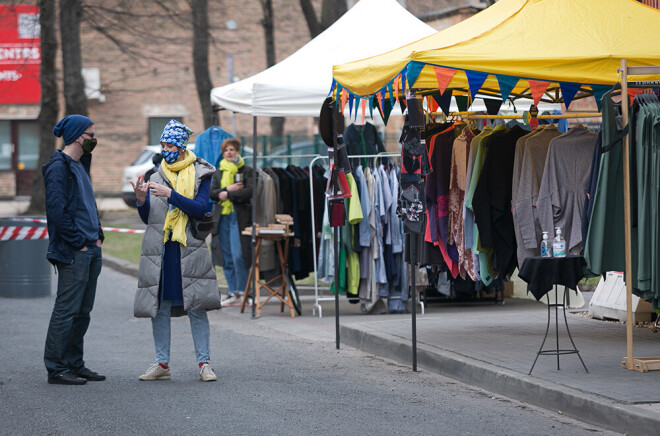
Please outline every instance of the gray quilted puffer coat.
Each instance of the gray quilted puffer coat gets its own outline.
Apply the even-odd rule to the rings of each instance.
[[[163,247],[163,227],[166,214],[169,206],[166,198],[150,195],[150,208],[147,228],[143,238],[139,268],[138,287],[134,302],[134,317],[155,317],[159,306],[159,297],[158,293],[161,274],[161,267]],[[180,245],[181,259],[182,287],[184,310],[212,310],[221,308],[220,297],[215,271],[206,242],[192,237],[189,223],[186,227],[187,246]],[[213,175],[215,168],[200,158],[194,163],[196,172],[195,191],[196,196],[202,180]],[[152,181],[171,187],[161,169],[151,177]]]

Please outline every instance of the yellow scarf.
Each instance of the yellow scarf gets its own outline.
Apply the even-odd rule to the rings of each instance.
[[[222,172],[221,184],[221,188],[225,188],[230,185],[234,183],[234,175],[238,173],[239,168],[243,167],[244,163],[243,159],[238,155],[238,163],[234,163],[226,159],[220,160],[220,169]],[[221,202],[222,208],[221,215],[228,215],[234,212],[234,207],[232,202],[228,199]]]
[[[163,160],[161,166],[164,173],[174,190],[179,194],[190,199],[194,198],[195,182],[195,168],[194,163],[198,157],[191,151],[186,150],[184,159],[173,164],[169,164]],[[164,236],[163,242],[167,242],[170,229],[172,232],[171,240],[178,242],[185,246],[187,245],[187,240],[185,231],[188,220],[188,215],[176,207],[167,212],[163,228]]]

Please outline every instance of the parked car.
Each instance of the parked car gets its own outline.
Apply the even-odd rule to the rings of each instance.
[[[308,157],[311,155],[323,155],[327,156],[327,148],[323,142],[319,140],[318,142],[310,141],[306,141],[292,144],[290,149],[286,146],[282,146],[268,153],[269,158],[260,159],[259,167],[285,167],[291,164],[303,167],[307,167],[314,157]],[[278,156],[298,156],[291,158]],[[300,156],[308,156],[306,157],[298,157]]]
[[[139,155],[131,165],[124,168],[122,189],[121,194],[123,201],[130,207],[136,207],[136,200],[134,191],[130,182],[131,181],[135,182],[139,176],[143,175],[154,166],[153,159],[154,155],[161,153],[161,145],[148,145],[143,147],[142,153]],[[188,149],[194,151],[194,143],[188,145]]]

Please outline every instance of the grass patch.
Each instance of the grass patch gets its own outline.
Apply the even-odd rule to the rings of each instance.
[[[110,255],[130,262],[138,266],[140,257],[142,238],[143,234],[123,233],[107,231],[109,232],[104,232],[105,238],[103,245],[103,251]],[[132,223],[113,223],[112,227],[125,228],[144,228],[144,226],[136,226]]]

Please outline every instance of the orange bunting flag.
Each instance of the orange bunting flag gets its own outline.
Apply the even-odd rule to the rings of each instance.
[[[362,99],[361,104],[360,102],[361,107],[362,123],[364,126],[365,118],[365,109],[366,107],[367,99]]]
[[[456,73],[456,70],[435,66],[434,67],[435,72],[439,90],[441,94],[443,94]]]
[[[630,104],[632,105],[636,96],[645,92],[644,89],[638,88],[628,88],[627,92],[629,97]]]
[[[395,100],[399,98],[399,81],[400,79],[398,75],[394,80],[393,82],[394,86],[393,88],[394,90],[394,96]]]
[[[427,101],[427,107],[430,112],[436,112],[439,107],[438,103],[437,103],[433,97],[429,96],[426,97]]]
[[[550,83],[551,82],[545,81],[528,80],[530,91],[532,95],[535,104],[537,107],[542,97]]]
[[[342,114],[343,116],[344,112],[345,105],[348,99],[348,92],[346,89],[342,89],[341,94],[341,107]]]
[[[379,106],[382,114],[383,112],[384,114],[383,103],[382,95],[379,91],[376,95],[376,96],[378,103]]]

